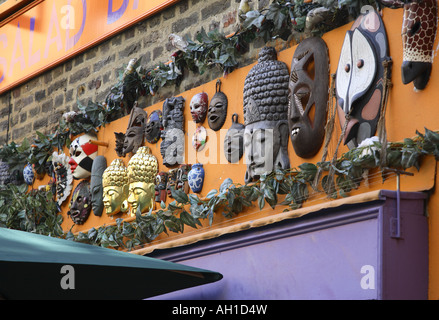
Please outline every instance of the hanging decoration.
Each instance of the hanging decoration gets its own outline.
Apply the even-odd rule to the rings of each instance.
[[[343,142],[350,148],[354,148],[365,139],[375,135],[382,105],[384,65],[390,60],[386,32],[383,22],[377,11],[371,10],[359,16],[353,24],[351,30],[347,31],[341,51],[336,74],[336,90],[338,102],[338,112],[340,124],[343,129]],[[390,71],[386,76],[390,79]]]
[[[434,56],[433,51],[433,47],[437,30],[437,0],[416,0],[412,1],[392,0],[379,0],[379,3],[392,8],[404,8],[402,28],[403,56],[403,61],[401,69],[402,81],[405,84],[413,83],[416,90],[423,90],[426,86],[430,78]]]
[[[203,123],[206,117],[208,109],[208,97],[207,93],[203,92],[197,94],[192,97],[190,104],[190,110],[192,118],[195,123]]]
[[[166,99],[163,105],[163,124],[162,141],[160,147],[160,152],[162,156],[164,166],[171,167],[183,162],[184,156],[184,147],[185,143],[184,130],[184,114],[183,112],[185,101],[184,97],[175,97]]]
[[[244,140],[247,168],[245,179],[246,183],[259,179],[260,176],[266,172],[278,169],[288,169],[290,166],[288,151],[289,130],[288,123],[288,99],[289,73],[287,65],[283,62],[277,60],[277,51],[272,47],[265,47],[260,50],[258,62],[250,71],[245,79],[244,90],[244,115],[245,125]]]
[[[233,163],[237,163],[242,157],[244,153],[244,132],[245,126],[238,122],[238,114],[232,114],[232,124],[230,128],[227,132],[224,141],[224,154],[228,162]]]
[[[197,163],[193,165],[192,166],[192,167],[188,174],[188,183],[193,193],[200,193],[203,187],[204,179],[205,174],[203,166],[201,163]]]
[[[96,135],[92,134],[84,134],[73,141],[70,146],[70,157],[69,164],[72,171],[73,178],[78,180],[81,179],[86,179],[91,176],[91,172],[93,161],[96,158],[98,150],[98,146],[89,142],[92,140],[97,140]]]
[[[297,155],[303,158],[309,158],[315,155],[320,149],[322,145],[325,133],[325,124],[327,115],[329,77],[329,63],[328,50],[325,42],[320,38],[313,37],[303,40],[296,49],[292,60],[289,87],[289,107],[288,118],[291,142]]]
[[[71,201],[70,205],[70,209],[67,214],[72,220],[75,224],[79,225],[83,225],[87,220],[90,214],[91,210],[91,204],[90,183],[86,180],[82,180],[77,186],[73,192]]]
[[[208,125],[212,130],[217,131],[221,129],[224,124],[227,117],[228,101],[227,97],[221,90],[221,81],[217,79],[216,88],[216,93],[212,98],[209,105],[208,112]]]
[[[110,166],[105,169],[102,176],[103,196],[103,202],[107,215],[111,217],[121,212],[123,213],[127,212],[129,208],[127,200],[128,196],[128,188],[129,184],[127,168],[121,159],[116,159],[111,162]]]
[[[154,144],[158,142],[161,136],[161,133],[163,129],[162,118],[162,112],[159,110],[154,110],[149,116],[146,124],[145,135],[146,139],[149,143]]]
[[[207,138],[207,132],[204,126],[198,126],[192,138],[192,145],[194,149],[198,152],[203,150],[206,144]]]
[[[159,203],[164,202],[166,201],[167,195],[167,190],[166,190],[168,182],[168,173],[166,172],[159,172],[157,176],[156,175],[155,190],[155,201]]]
[[[107,166],[107,159],[103,156],[97,156],[93,162],[91,174],[90,184],[91,200],[92,209],[94,215],[99,217],[103,215],[102,214],[104,208],[103,199],[103,184],[102,186],[103,174]]]
[[[65,201],[70,194],[72,189],[73,180],[73,176],[72,171],[70,167],[69,161],[69,157],[63,153],[59,154],[55,151],[52,155],[52,160],[54,171],[54,177],[56,197],[57,202],[59,206]]]

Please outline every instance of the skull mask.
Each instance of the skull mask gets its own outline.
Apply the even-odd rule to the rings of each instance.
[[[328,89],[329,83],[329,64],[326,43],[320,38],[315,37],[308,38],[301,42],[295,51],[291,67],[291,73],[289,85],[289,123],[290,135],[293,146],[296,153],[299,157],[306,158],[314,156],[319,150],[323,142],[327,112]]]
[[[78,138],[73,141],[70,146],[70,158],[69,162],[72,172],[74,179],[85,179],[90,177],[93,161],[96,158],[98,150],[98,146],[91,143],[90,144],[90,140],[95,140],[98,138],[94,135],[86,134]]]

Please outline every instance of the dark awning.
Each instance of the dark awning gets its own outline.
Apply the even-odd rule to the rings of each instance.
[[[142,299],[178,290],[214,282],[223,278],[219,273],[119,251],[26,232],[0,228],[0,295],[7,299]]]

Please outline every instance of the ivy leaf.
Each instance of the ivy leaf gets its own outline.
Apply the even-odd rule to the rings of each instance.
[[[172,188],[171,191],[172,197],[179,203],[185,204],[189,202],[189,200],[188,195],[184,192],[183,191]]]
[[[277,30],[280,30],[286,21],[288,16],[284,13],[285,9],[285,7],[277,3],[272,3],[269,8],[268,12],[266,16],[267,19],[272,21],[274,25]]]
[[[260,11],[254,10],[246,13],[246,17],[244,23],[243,22],[243,27],[246,29],[250,29],[251,27],[255,27],[256,29],[260,29],[266,17],[259,12]]]
[[[180,218],[183,223],[191,227],[196,229],[197,227],[196,223],[196,219],[186,211],[184,211],[180,214]]]
[[[228,178],[221,184],[221,185],[219,189],[220,193],[222,193],[228,189],[233,183],[232,179]]]

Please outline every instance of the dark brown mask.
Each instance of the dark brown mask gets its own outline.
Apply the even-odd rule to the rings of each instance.
[[[291,140],[295,151],[297,155],[303,158],[309,158],[315,155],[321,147],[324,138],[327,113],[328,90],[329,84],[329,63],[327,46],[321,38],[313,37],[304,40],[299,44],[294,54],[291,66],[291,70],[289,86],[289,106],[288,121]]]
[[[218,79],[216,86],[216,93],[212,98],[209,106],[208,113],[208,122],[209,126],[212,130],[217,131],[221,129],[225,122],[227,116],[228,102],[227,96],[221,91],[221,83]]]

